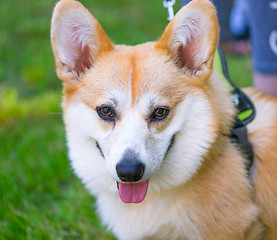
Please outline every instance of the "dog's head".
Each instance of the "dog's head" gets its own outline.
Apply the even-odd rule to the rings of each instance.
[[[63,108],[68,140],[70,158],[74,169],[92,192],[97,193],[108,191],[117,191],[115,182],[117,182],[121,199],[125,202],[140,202],[144,199],[149,181],[150,191],[158,191],[179,185],[189,180],[194,173],[198,170],[204,156],[217,136],[218,131],[227,131],[220,122],[223,114],[229,115],[228,110],[215,108],[215,99],[223,102],[227,100],[216,95],[215,87],[210,77],[213,73],[213,61],[218,39],[218,24],[214,6],[207,0],[194,0],[178,12],[173,21],[169,23],[160,39],[156,42],[134,46],[114,45],[108,38],[98,22],[80,3],[70,0],[63,0],[57,4],[53,14],[51,33],[52,45],[55,57],[58,77],[63,81],[64,89]]]

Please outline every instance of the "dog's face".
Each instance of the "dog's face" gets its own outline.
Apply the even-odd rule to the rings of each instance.
[[[105,191],[117,191],[116,182],[119,190],[119,195],[124,202],[141,202],[145,196],[149,185],[149,191],[158,191],[187,182],[200,166],[203,157],[216,137],[218,129],[217,117],[210,100],[212,93],[207,90],[208,80],[212,72],[213,57],[217,45],[218,29],[215,10],[208,0],[195,0],[181,10],[167,27],[159,41],[155,43],[148,43],[136,46],[114,46],[108,38],[97,21],[79,2],[65,0],[58,3],[53,14],[51,36],[58,74],[64,84],[64,100],[63,105],[70,157],[74,170],[92,192],[96,194]]]

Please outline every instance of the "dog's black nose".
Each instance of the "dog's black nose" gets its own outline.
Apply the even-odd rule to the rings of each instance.
[[[145,166],[143,163],[135,161],[136,162],[128,161],[123,161],[125,160],[121,161],[116,165],[116,169],[118,177],[124,182],[135,182],[139,181],[142,177],[144,173]]]
[[[145,169],[145,165],[141,162],[139,154],[138,154],[134,151],[130,149],[127,149],[124,154],[122,159],[121,160],[116,166],[116,168],[117,174],[120,180],[124,182],[136,182],[140,180],[143,176]]]

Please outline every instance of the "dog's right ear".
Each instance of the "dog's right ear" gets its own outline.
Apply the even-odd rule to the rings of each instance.
[[[115,48],[98,22],[83,5],[78,2],[71,0],[63,0],[58,2],[54,10],[51,23],[51,41],[56,63],[57,73],[60,79],[64,81],[77,81],[86,71],[92,67],[94,62],[99,54],[105,52],[111,51]]]
[[[183,69],[184,72],[196,78],[203,77],[207,78],[211,73],[213,68],[213,61],[218,41],[219,29],[216,12],[212,3],[208,0],[193,0],[181,9],[176,15],[173,20],[169,23],[160,39],[158,41],[155,46],[156,49],[166,51],[171,57],[179,68]]]

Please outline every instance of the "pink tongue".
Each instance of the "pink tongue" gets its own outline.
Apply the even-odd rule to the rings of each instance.
[[[119,190],[119,195],[122,201],[126,203],[139,203],[143,201],[146,195],[148,187],[148,181],[144,181],[146,182],[134,183],[120,183],[118,184]]]

